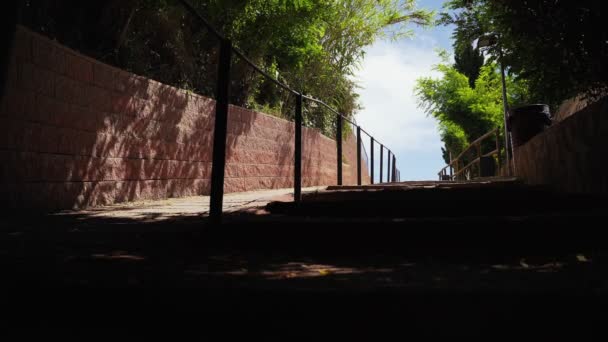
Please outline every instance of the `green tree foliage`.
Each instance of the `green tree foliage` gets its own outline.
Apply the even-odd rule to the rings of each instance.
[[[483,54],[478,50],[480,49],[474,48],[471,44],[467,44],[463,46],[455,46],[455,62],[454,66],[456,70],[463,74],[467,76],[469,81],[469,85],[473,88],[475,87],[475,82],[479,75],[481,67],[484,65],[484,58]]]
[[[458,71],[454,66],[447,63],[447,58],[435,68],[442,76],[437,79],[429,77],[418,79],[415,91],[420,107],[424,109],[427,114],[438,120],[441,139],[445,146],[442,150],[445,161],[449,163],[449,151],[455,157],[472,141],[491,130],[498,127],[503,127],[503,110],[500,73],[495,63],[489,63],[481,67],[478,77],[475,81],[475,86],[471,87],[467,76]],[[515,80],[513,77],[507,77],[506,81],[509,92],[509,103],[515,105],[523,103],[527,96],[527,88],[525,82]]]
[[[351,77],[364,55],[364,48],[382,37],[396,39],[411,35],[408,24],[429,25],[433,13],[417,8],[413,0],[190,0],[194,7],[253,61],[263,69],[291,87],[324,100],[346,115],[351,116],[359,110],[357,88]],[[24,10],[25,20],[31,26],[95,57],[157,80],[211,96],[215,91],[218,50],[218,41],[175,0],[119,0],[97,1],[53,0],[29,0]],[[294,98],[263,78],[243,61],[235,57],[233,61],[231,89],[232,104],[266,110],[285,117],[293,116]],[[334,117],[318,107],[308,106],[305,119],[307,124],[330,132]]]
[[[524,1],[462,0],[447,1],[446,8],[453,11],[449,14],[442,14],[442,22],[456,25],[454,36],[457,46],[465,46],[471,43],[481,35],[492,32],[499,35],[499,44],[491,48],[489,52],[498,57],[500,48],[504,54],[503,60],[510,72],[529,82],[532,100],[556,106],[564,100],[579,94],[595,97],[606,93],[608,82],[608,27],[604,22],[605,2],[590,0],[528,0]]]

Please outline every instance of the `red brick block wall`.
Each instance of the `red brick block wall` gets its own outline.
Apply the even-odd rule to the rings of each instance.
[[[601,100],[588,105],[582,109],[569,115],[514,150],[515,168],[515,174],[529,184],[544,185],[564,193],[593,194],[608,195],[608,174],[606,170],[608,163],[608,155],[606,151],[608,147],[608,96]]]
[[[126,201],[209,194],[215,101],[211,99],[126,72],[82,55],[20,26],[13,49],[7,88],[2,97],[0,112],[0,126],[4,130],[0,137],[0,188],[2,200],[10,207],[52,209],[80,208]],[[293,187],[293,123],[238,107],[231,107],[229,114],[225,192]],[[336,143],[315,130],[303,128],[303,186],[336,184]],[[356,180],[356,143],[352,135],[344,143],[344,184],[354,184]],[[365,169],[363,180],[370,179]]]

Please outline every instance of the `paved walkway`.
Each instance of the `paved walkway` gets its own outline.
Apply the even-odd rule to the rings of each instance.
[[[178,217],[207,216],[209,212],[210,196],[191,196],[193,197],[172,198],[161,200],[154,200],[131,202],[99,207],[77,211],[64,211],[57,214],[63,216],[75,215],[93,218],[101,218],[141,220],[143,222],[152,221],[156,222]],[[264,190],[236,193],[229,193],[224,196],[223,208],[224,212],[231,212],[251,208],[262,207],[272,201],[293,201],[293,188],[286,189]],[[303,188],[303,192],[312,192],[325,189],[325,186]]]

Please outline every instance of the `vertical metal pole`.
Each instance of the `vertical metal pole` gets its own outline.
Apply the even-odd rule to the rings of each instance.
[[[392,151],[388,150],[387,159],[387,182],[390,183],[391,181],[390,175],[391,163],[391,152]]]
[[[361,147],[362,143],[361,138],[361,130],[360,126],[357,126],[357,185],[361,186],[362,182],[362,178],[361,161]]]
[[[226,149],[227,123],[229,104],[229,90],[232,46],[231,41],[227,39],[223,39],[220,43],[220,48],[216,100],[216,106],[214,134],[211,179],[210,202],[210,217],[211,221],[218,224],[221,222],[224,188],[224,176],[226,160]]]
[[[450,163],[449,165],[450,175],[450,179],[451,181],[455,180],[453,178],[453,166],[452,162],[453,164],[452,154],[453,153],[449,152],[449,158]]]
[[[380,163],[379,178],[379,182],[382,183],[383,181],[383,153],[384,147],[381,143],[380,146]]]
[[[497,159],[498,171],[496,175],[499,176],[499,173],[501,168],[500,153],[500,144],[499,131],[500,130],[496,129],[496,143]]]
[[[295,127],[294,161],[294,202],[301,202],[302,174],[302,102],[303,98],[301,93],[299,93],[296,98]]]
[[[374,184],[374,138],[372,137],[370,137],[370,152],[371,156],[370,171],[370,184]]]
[[[478,169],[478,176],[481,177],[481,159],[482,155],[481,146],[481,142],[478,142],[476,145],[478,157],[478,163],[477,161]]]
[[[337,153],[337,181],[338,185],[342,185],[342,179],[343,181],[342,172],[342,125],[343,121],[341,115],[337,115],[337,127],[336,131]]]
[[[395,182],[396,182],[396,159],[395,155],[393,155],[392,174],[392,181]]]
[[[509,112],[506,88],[505,71],[503,61],[502,62],[503,57],[501,48],[499,48],[499,54],[501,74],[502,90],[504,122],[505,146],[505,154],[507,169],[507,176],[513,176],[512,169],[510,148],[509,139],[509,133],[507,128],[508,110]]]

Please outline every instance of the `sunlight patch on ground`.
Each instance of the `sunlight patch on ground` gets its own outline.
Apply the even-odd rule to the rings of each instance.
[[[209,196],[191,196],[193,197],[172,198],[168,199],[131,202],[99,207],[78,211],[65,211],[55,214],[60,216],[65,215],[78,215],[84,219],[96,218],[133,219],[143,222],[154,222],[163,221],[177,217],[200,216],[208,216],[209,212]],[[277,200],[290,201],[293,197],[293,188],[285,189],[263,190],[247,192],[225,194],[223,204],[224,212],[230,212],[255,208],[265,206],[268,202]],[[309,188],[303,188],[303,192],[323,189],[326,187],[311,187]]]

